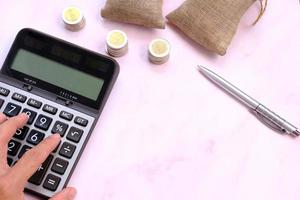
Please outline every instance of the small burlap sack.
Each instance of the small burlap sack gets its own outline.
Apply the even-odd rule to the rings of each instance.
[[[233,37],[235,34],[239,23],[241,18],[246,11],[256,0],[186,0],[179,8],[169,14],[167,18],[170,22],[176,26],[188,36],[199,44],[211,51],[225,56],[227,48],[231,42]],[[259,19],[263,13],[265,8],[260,11]],[[260,0],[261,4],[262,6],[262,0]]]
[[[101,14],[103,18],[107,18],[108,19],[117,21],[122,22],[135,24],[153,28],[159,28],[164,29],[165,25],[164,17],[162,15],[162,0],[107,0],[105,7],[101,10]]]

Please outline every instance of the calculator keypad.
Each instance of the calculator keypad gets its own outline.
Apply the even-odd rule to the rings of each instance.
[[[52,174],[48,174],[48,176],[47,176],[45,181],[43,185],[43,187],[52,191],[56,191],[57,188],[61,180],[61,178]]]
[[[72,171],[84,143],[95,119],[92,117],[77,111],[43,98],[0,82],[0,112],[3,112],[6,116],[11,117],[15,116],[21,113],[26,113],[29,117],[29,119],[26,126],[17,130],[13,137],[9,142],[8,147],[8,153],[7,162],[9,166],[13,165],[29,150],[41,142],[47,137],[55,133],[60,134],[62,138],[60,143],[28,181],[26,188],[35,191],[39,187],[38,191],[48,196],[53,196],[57,191],[62,189],[68,179]]]
[[[61,111],[59,115],[62,119],[67,119],[65,120],[71,121],[72,120],[74,115],[70,113],[65,111]]]
[[[11,117],[15,116],[19,114],[21,109],[21,106],[11,103],[8,103],[6,107],[5,108],[3,113],[9,117]]]
[[[8,96],[10,92],[8,89],[0,87],[0,95],[4,96]]]
[[[67,139],[74,142],[78,143],[80,140],[82,136],[83,132],[83,130],[73,127],[71,127],[67,135]]]
[[[13,137],[20,140],[26,139],[25,138],[29,130],[29,128],[25,126],[26,127],[21,128],[17,130]]]
[[[60,155],[67,158],[72,158],[74,151],[75,153],[76,146],[70,143],[66,142],[64,142],[59,152]]]
[[[36,100],[31,98],[32,99],[29,99],[27,103],[28,105],[38,109],[42,106],[42,102]]]
[[[14,140],[10,140],[8,144],[8,155],[15,156],[17,153],[21,145],[21,143]]]
[[[41,184],[44,177],[50,165],[53,158],[52,154],[51,156],[50,154],[48,157],[38,169],[31,177],[28,181],[31,183],[36,185],[40,185]]]
[[[68,128],[68,124],[58,121],[56,121],[51,131],[53,133],[59,133],[61,136],[62,137],[64,136],[66,131]]]
[[[28,122],[27,120],[27,124],[32,124],[36,117],[37,113],[33,111],[26,108],[24,109],[23,109],[22,113],[26,113],[29,117]]]
[[[67,163],[69,162],[60,158],[56,158],[53,164],[51,169],[52,171],[62,175],[64,174],[67,168],[69,163]]]
[[[38,131],[34,129],[33,128],[30,132],[30,134],[28,136],[26,141],[31,144],[33,145],[37,145],[38,144],[44,139],[45,135],[45,134]]]
[[[57,112],[57,108],[54,107],[50,105],[46,104],[45,104],[43,108],[43,112],[44,111],[50,114],[55,115]]]
[[[17,94],[19,93],[15,93],[12,95],[12,99],[13,99],[22,103],[24,103],[26,101],[27,97],[25,95]]]
[[[74,121],[75,123],[79,125],[84,127],[87,126],[88,122],[89,121],[81,117],[79,117],[77,116]]]
[[[34,125],[34,126],[43,130],[46,131],[48,130],[52,122],[52,118],[48,117],[44,115],[40,114],[37,119]]]

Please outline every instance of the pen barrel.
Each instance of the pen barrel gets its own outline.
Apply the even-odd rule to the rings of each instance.
[[[280,127],[281,131],[290,134],[294,134],[295,131],[297,131],[297,128],[278,115],[272,111],[261,104],[254,110],[258,113],[263,117],[265,118],[277,126]]]

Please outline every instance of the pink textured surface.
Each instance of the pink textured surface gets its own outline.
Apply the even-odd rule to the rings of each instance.
[[[163,30],[153,30],[136,26],[111,22],[103,19],[99,16],[100,9],[104,4],[104,0],[74,1],[0,0],[0,15],[1,21],[0,34],[0,60],[3,61],[16,34],[21,28],[30,27],[40,30],[95,51],[104,53],[105,35],[111,29],[121,29],[128,33],[130,50],[126,56],[117,59],[121,67],[120,75],[96,128],[69,183],[78,189],[78,200],[94,199],[105,200],[217,200],[222,199],[265,200],[300,199],[300,140],[277,134],[263,125],[241,105],[202,77],[194,68],[198,64],[208,66],[297,125],[300,125],[300,83],[299,79],[300,47],[300,6],[298,0],[283,1],[279,0],[269,1],[269,6],[262,20],[253,28],[251,24],[258,14],[259,4],[254,5],[243,18],[238,31],[225,57],[214,56],[195,44],[169,25]],[[171,59],[167,64],[159,66],[152,65],[147,60],[147,45],[154,37],[163,37],[168,39],[172,45]],[[88,24],[82,31],[75,33],[65,30],[60,19],[62,9],[69,4],[77,5],[84,11]],[[164,13],[166,14],[181,4],[184,0],[165,0],[164,5]],[[27,195],[25,199],[36,199]]]

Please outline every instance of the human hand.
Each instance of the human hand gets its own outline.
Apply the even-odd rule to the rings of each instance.
[[[46,159],[49,155],[56,147],[59,143],[60,139],[60,134],[54,134],[45,139],[39,144],[35,147],[27,151],[23,156],[13,167],[9,167],[7,163],[7,153],[8,143],[15,133],[17,129],[22,128],[26,123],[28,119],[27,115],[23,113],[18,116],[7,119],[4,114],[0,113],[0,200],[24,200],[24,188],[28,180],[36,171]],[[58,193],[53,197],[49,200],[71,200],[75,198],[76,192],[75,188],[69,187]]]

